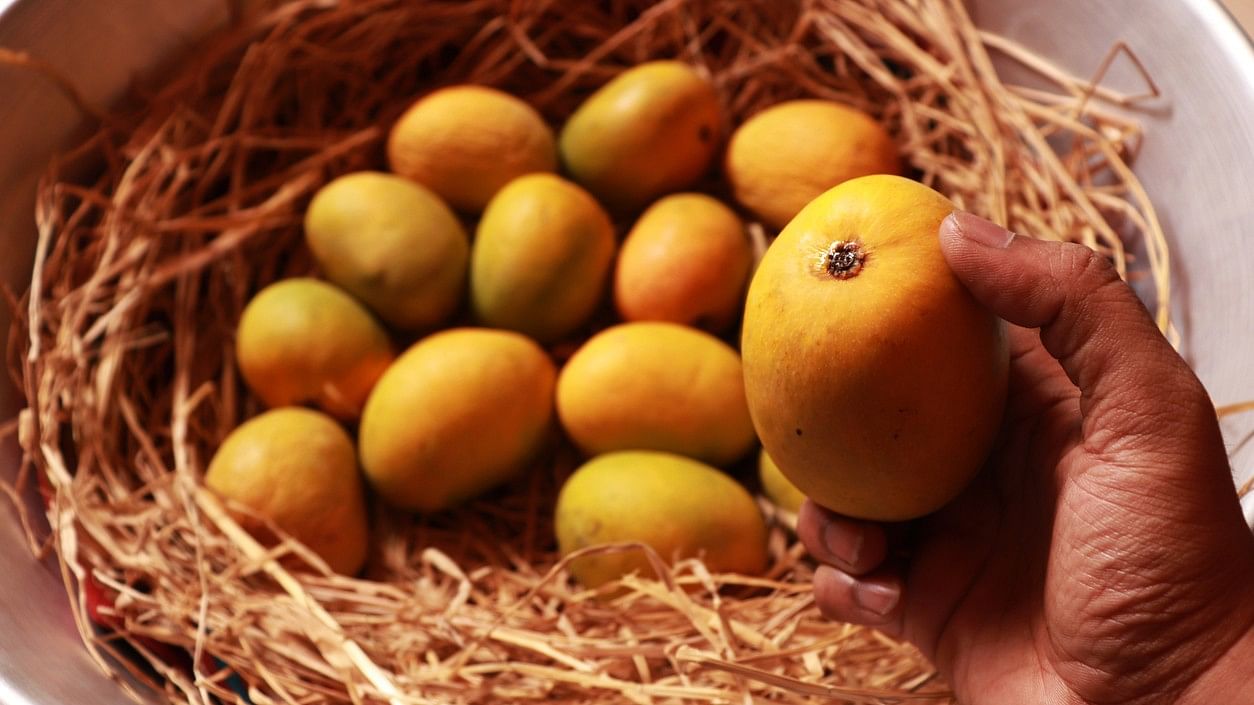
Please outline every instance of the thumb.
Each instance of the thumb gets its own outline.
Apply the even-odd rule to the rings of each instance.
[[[1077,648],[1088,654],[1090,674],[1128,673],[1131,664],[1167,664],[1160,673],[1191,673],[1194,680],[1250,629],[1253,606],[1246,597],[1254,572],[1254,540],[1244,522],[1214,408],[1198,378],[1158,331],[1145,308],[1107,260],[1085,246],[1022,238],[970,214],[954,213],[940,226],[940,244],[951,269],[977,300],[1011,323],[1040,330],[1040,342],[1080,391],[1081,436],[1056,468],[1056,513],[1048,525],[1051,550],[1046,579],[1046,613],[1073,615],[1051,637],[1067,658]],[[1210,653],[1200,661],[1198,650],[1179,646],[1206,643]]]
[[[1143,468],[1149,454],[1182,469],[1205,464],[1227,469],[1227,460],[1212,404],[1200,382],[1159,331],[1146,309],[1108,260],[1084,245],[1041,241],[1016,235],[977,216],[959,212],[947,217],[940,229],[940,244],[952,270],[978,300],[1009,323],[1040,330],[1041,342],[1081,392],[1082,433],[1087,449],[1108,462]]]

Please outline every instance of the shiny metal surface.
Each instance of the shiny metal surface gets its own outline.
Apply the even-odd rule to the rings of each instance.
[[[1254,176],[1254,58],[1249,41],[1214,0],[976,0],[972,3],[979,24],[1015,39],[1083,75],[1093,71],[1114,41],[1126,41],[1144,62],[1165,96],[1144,119],[1149,133],[1136,168],[1159,207],[1175,254],[1176,315],[1184,333],[1181,347],[1218,404],[1254,399],[1254,264],[1254,212],[1248,192]],[[0,0],[0,46],[28,51],[53,63],[78,83],[96,104],[109,104],[130,81],[224,19],[227,0]],[[49,567],[32,561],[9,512],[0,510],[0,705],[106,705],[132,702],[87,659],[69,616],[60,579]],[[50,156],[73,135],[78,118],[70,104],[44,81],[27,73],[0,67],[0,234],[4,239],[0,275],[15,290],[25,290],[33,244],[32,196],[35,180]],[[1238,477],[1254,475],[1254,440],[1236,447],[1254,431],[1254,413],[1225,424]],[[0,389],[0,418],[10,418],[19,406],[6,378]],[[1140,84],[1128,65],[1120,64],[1112,77],[1117,86],[1137,91]],[[9,478],[17,468],[13,447],[0,447],[0,473]],[[0,312],[0,330],[7,331],[6,313]],[[1254,521],[1253,501],[1246,513]]]
[[[1183,334],[1180,348],[1219,406],[1254,399],[1254,310],[1254,209],[1249,194],[1254,162],[1254,47],[1220,4],[1211,0],[1113,0],[1097,3],[1086,0],[1053,0],[1047,3],[979,0],[973,3],[979,24],[1011,37],[1078,74],[1091,76],[1114,42],[1123,41],[1138,55],[1164,96],[1136,116],[1145,123],[1147,136],[1134,168],[1158,208],[1173,254],[1173,314]],[[1233,417],[1223,424],[1235,475],[1240,483],[1254,475],[1254,412]],[[1145,85],[1129,61],[1117,61],[1109,76],[1113,86],[1137,95]],[[1254,528],[1254,493],[1244,503],[1247,522]]]

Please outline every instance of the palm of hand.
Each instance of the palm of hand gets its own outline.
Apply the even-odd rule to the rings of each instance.
[[[1247,665],[1254,650],[1254,601],[1247,596],[1254,577],[1254,540],[1243,522],[1213,406],[1202,384],[1157,330],[1151,317],[1107,260],[1087,247],[1022,238],[970,214],[954,213],[938,231],[948,265],[977,300],[1010,324],[1011,359],[1009,397],[1001,435],[985,469],[951,505],[908,525],[886,526],[831,513],[808,501],[801,509],[797,533],[820,564],[814,577],[816,603],[830,617],[878,627],[917,644],[948,679],[963,704],[1048,703],[1123,705],[1214,702],[1217,695],[1247,702],[1254,689]]]
[[[904,580],[908,597],[896,632],[918,645],[948,674],[964,705],[1018,702],[1151,702],[1151,697],[1183,688],[1204,664],[1177,664],[1171,654],[1192,624],[1179,624],[1173,617],[1201,609],[1208,596],[1187,594],[1175,585],[1191,561],[1178,555],[1179,531],[1161,510],[1171,500],[1158,495],[1152,481],[1139,488],[1111,480],[1121,470],[1083,422],[1081,395],[1032,330],[1012,329],[1009,398],[1001,440],[985,472],[955,502],[911,528],[917,537]],[[1145,465],[1175,460],[1146,454]]]

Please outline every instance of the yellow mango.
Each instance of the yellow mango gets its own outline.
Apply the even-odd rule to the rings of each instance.
[[[353,420],[357,418],[374,384],[394,358],[391,342],[386,332],[366,309],[350,296],[332,285],[311,278],[293,278],[272,284],[256,294],[243,311],[238,328],[236,350],[240,371],[250,389],[270,408],[310,403],[340,418]]]
[[[725,171],[737,201],[754,213],[772,229],[781,229],[810,201],[831,188],[849,179],[872,174],[900,174],[901,165],[896,146],[887,131],[874,119],[858,110],[832,101],[811,99],[789,101],[772,106],[751,117],[732,133],[725,156]]]
[[[478,318],[490,326],[520,331],[544,343],[556,341],[572,333],[590,317],[603,295],[615,248],[614,228],[608,216],[596,201],[579,186],[551,174],[531,174],[512,181],[492,199],[480,220],[471,254],[470,282],[472,307]]]
[[[699,556],[713,573],[759,574],[765,569],[767,528],[754,500],[736,481],[719,470],[688,458],[662,452],[630,451],[601,455],[582,465],[567,481],[560,492],[555,514],[555,531],[562,556],[586,547],[631,542],[645,543],[666,561]],[[594,588],[633,572],[646,576],[655,575],[644,553],[638,550],[581,556],[570,563],[570,572],[583,585]]]
[[[267,520],[318,554],[333,571],[348,575],[359,572],[368,554],[368,525],[364,494],[352,440],[334,420],[316,411],[295,407],[271,410],[242,423],[226,437],[209,464],[204,481],[207,488],[221,498],[243,506],[247,511],[232,512],[239,523],[260,541],[272,544],[274,537],[265,524]]]
[[[689,66],[679,61],[652,61],[624,71],[588,98],[567,121],[560,134],[558,145],[562,163],[571,176],[613,210],[623,212],[638,209],[659,196],[690,187],[706,172],[718,145],[722,121],[719,98],[712,84]]]
[[[716,465],[728,464],[748,452],[754,443],[754,433],[746,405],[740,358],[731,347],[707,333],[676,324],[663,322],[626,323],[606,329],[587,341],[567,362],[557,382],[557,410],[563,426],[576,445],[589,456],[617,450],[656,450],[681,454]]]
[[[461,303],[470,249],[466,233],[450,208],[426,188],[398,176],[376,172],[358,172],[339,177],[320,189],[312,200],[305,217],[306,240],[327,278],[360,300],[388,324],[404,330],[428,329],[446,321]]]
[[[702,194],[685,193],[663,197],[648,208],[637,221],[625,239],[616,265],[614,293],[616,307],[623,319],[631,321],[658,320],[685,324],[717,332],[725,329],[738,318],[753,259],[752,246],[737,215],[716,199]]]
[[[460,211],[475,213],[480,212],[498,190],[517,177],[531,172],[553,172],[556,167],[556,152],[553,134],[540,115],[524,101],[494,88],[474,85],[460,85],[437,90],[415,102],[397,121],[390,132],[387,147],[389,163],[394,172],[424,185]]]
[[[394,506],[421,511],[440,511],[494,487],[517,473],[540,448],[551,427],[556,370],[550,358],[534,341],[514,332],[463,327],[437,333],[415,343],[381,377],[366,404],[359,430],[359,448],[364,474],[381,498]]]
[[[797,513],[806,497],[801,491],[796,488],[780,470],[768,453],[764,449],[760,452],[758,466],[759,478],[765,495],[775,504],[793,513]]]
[[[1003,324],[971,296],[949,269],[939,246],[938,225],[955,208],[943,195],[903,177],[879,175],[853,179],[828,191],[805,207],[772,244],[753,278],[747,300],[742,339],[745,384],[752,417],[763,446],[792,483],[822,506],[850,516],[876,520],[905,520],[934,511],[958,494],[983,464],[1000,424],[1007,386],[1008,356]]]

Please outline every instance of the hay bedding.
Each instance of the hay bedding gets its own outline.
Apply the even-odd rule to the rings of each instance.
[[[577,461],[557,444],[524,480],[457,511],[423,519],[374,508],[377,550],[365,580],[335,576],[298,545],[258,546],[197,484],[217,442],[259,408],[242,388],[231,354],[234,327],[248,296],[273,279],[313,271],[301,241],[302,209],[318,186],[348,170],[383,167],[381,143],[391,119],[416,96],[437,85],[470,81],[498,85],[532,102],[555,125],[616,70],[651,58],[680,57],[710,73],[736,121],[775,101],[804,95],[839,99],[873,113],[891,127],[917,176],[967,208],[1035,236],[1084,242],[1110,255],[1125,274],[1152,278],[1161,326],[1167,330],[1168,259],[1154,211],[1127,166],[1140,136],[1136,124],[1112,109],[1138,100],[1067,75],[1004,40],[976,30],[958,0],[664,0],[660,2],[295,0],[216,37],[135,112],[103,118],[98,132],[51,169],[38,194],[38,254],[29,292],[20,301],[9,361],[29,405],[15,425],[26,457],[16,484],[5,486],[36,550],[56,550],[87,648],[109,673],[126,669],[176,702],[322,703],[669,702],[802,702],[816,695],[854,703],[951,700],[929,665],[913,650],[865,628],[829,623],[817,613],[808,586],[812,569],[788,527],[790,517],[771,514],[773,567],[765,578],[710,574],[695,559],[661,571],[662,581],[625,578],[612,599],[600,599],[568,582],[555,554],[548,521],[555,488]],[[1005,54],[1035,71],[1049,89],[1004,85],[992,70],[990,54]],[[46,493],[51,533],[44,537],[20,499],[37,480]],[[105,168],[85,184],[62,176],[71,166],[93,160]],[[1145,244],[1147,262],[1127,258],[1121,233]],[[0,59],[44,70],[37,60],[8,52]],[[1065,134],[1063,153],[1048,145]]]

